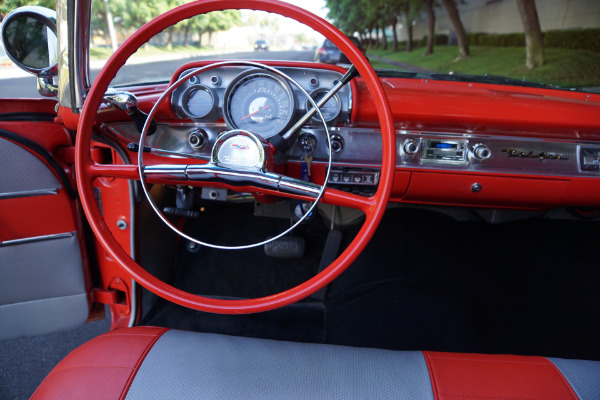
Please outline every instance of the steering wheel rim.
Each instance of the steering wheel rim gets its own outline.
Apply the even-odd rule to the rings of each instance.
[[[394,126],[390,108],[382,86],[376,74],[362,53],[336,28],[322,19],[303,9],[284,2],[269,0],[201,0],[180,6],[161,15],[146,24],[124,42],[110,58],[95,80],[89,92],[79,120],[75,159],[76,179],[84,212],[99,242],[117,262],[121,268],[140,284],[155,294],[171,302],[200,311],[225,314],[242,314],[272,310],[298,301],[320,290],[342,273],[362,251],[374,233],[385,211],[393,183],[396,150]],[[115,239],[102,216],[93,193],[93,182],[99,176],[95,170],[90,151],[92,133],[96,114],[103,96],[114,76],[134,52],[156,34],[181,20],[209,12],[229,9],[247,9],[270,12],[296,20],[322,34],[341,49],[358,70],[374,101],[379,118],[382,142],[382,163],[378,188],[375,194],[360,204],[366,215],[365,222],[351,243],[333,263],[312,278],[295,287],[279,293],[255,299],[229,300],[199,296],[178,289],[153,276],[133,260]],[[344,205],[344,195],[337,197],[340,205]],[[357,206],[348,198],[347,204]]]

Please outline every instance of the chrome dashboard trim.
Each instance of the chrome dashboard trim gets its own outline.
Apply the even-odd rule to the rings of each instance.
[[[599,177],[600,172],[582,170],[580,163],[580,153],[582,148],[600,150],[600,142],[569,141],[556,139],[547,139],[502,135],[433,131],[397,130],[397,169],[441,170],[457,172],[467,172],[576,177]],[[181,153],[192,155],[196,158],[210,160],[210,150],[218,134],[228,128],[223,124],[180,123],[168,125],[161,124],[156,134],[146,139],[153,148],[169,148]],[[344,148],[342,152],[332,154],[332,165],[338,167],[356,167],[379,168],[382,148],[379,130],[370,128],[331,127],[331,135],[338,135],[344,139]],[[432,138],[453,141],[466,141],[468,149],[467,160],[463,163],[438,163],[422,160],[422,152],[423,140]],[[316,144],[313,155],[313,164],[326,163],[327,155],[326,137],[322,128],[303,128],[299,136],[310,134],[316,138]],[[118,123],[105,125],[109,131],[129,141],[136,142],[140,137],[132,123]],[[200,149],[193,149],[189,144],[187,139],[190,132],[199,128],[206,132],[208,140],[207,145]],[[304,153],[300,144],[298,140],[291,145],[287,160],[301,162]],[[473,147],[482,144],[489,148],[491,155],[484,159],[478,159],[473,152]],[[403,142],[408,139],[413,140],[418,144],[418,152],[412,156],[403,150]]]

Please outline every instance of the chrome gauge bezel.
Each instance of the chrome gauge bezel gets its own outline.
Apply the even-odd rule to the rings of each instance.
[[[239,89],[249,82],[256,79],[265,78],[275,81],[284,91],[289,102],[288,114],[284,124],[274,131],[263,132],[259,131],[253,133],[260,135],[264,140],[283,132],[293,124],[294,118],[298,111],[298,103],[295,95],[291,87],[287,81],[278,75],[268,71],[257,69],[251,69],[241,73],[233,79],[231,83],[227,88],[224,95],[223,117],[228,126],[232,129],[236,129],[251,130],[246,127],[240,125],[232,114],[232,106],[234,98],[239,94]]]
[[[327,117],[324,113],[323,117],[326,123],[332,123],[337,121],[341,114],[342,108],[342,102],[340,97],[337,93],[325,104],[327,104],[335,99],[336,107],[335,115],[331,117]],[[317,100],[316,98],[320,93],[324,94],[328,93],[329,89],[323,88],[318,88],[310,93],[311,98],[317,103],[321,99]],[[320,118],[315,114],[311,119],[311,121],[319,123],[321,122]],[[307,99],[305,107],[308,112],[312,106],[310,100]],[[321,107],[321,111],[323,114],[323,107]]]
[[[181,107],[184,113],[190,118],[196,120],[214,120],[217,115],[216,115],[218,99],[214,91],[204,85],[200,84],[193,84],[185,89],[181,97]],[[190,110],[189,105],[190,95],[197,91],[203,91],[209,94],[211,98],[212,103],[209,110],[203,114],[196,114]]]

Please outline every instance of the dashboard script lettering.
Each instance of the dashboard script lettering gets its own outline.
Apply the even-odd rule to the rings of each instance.
[[[537,153],[533,151],[528,152],[515,150],[511,149],[503,149],[502,152],[506,153],[508,158],[536,158],[542,161],[546,159],[551,160],[568,160],[568,157],[561,156],[563,155],[544,152]]]

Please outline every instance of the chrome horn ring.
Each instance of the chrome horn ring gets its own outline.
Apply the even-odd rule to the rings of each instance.
[[[311,215],[325,191],[326,185],[314,185],[281,175],[270,173],[266,170],[265,144],[259,136],[246,131],[238,130],[231,130],[219,136],[213,148],[211,160],[207,165],[197,166],[177,166],[169,165],[145,167],[143,163],[143,151],[138,151],[138,171],[143,191],[149,203],[157,215],[169,228],[182,237],[197,244],[212,248],[228,250],[242,250],[265,245],[287,235]],[[290,227],[278,235],[259,242],[245,245],[233,246],[219,245],[201,241],[184,233],[168,220],[158,208],[149,193],[145,183],[146,176],[149,172],[176,177],[180,180],[194,178],[201,180],[205,177],[215,177],[226,180],[249,180],[261,186],[278,189],[283,188],[292,193],[295,189],[299,194],[304,191],[314,196],[314,200],[308,210]],[[139,149],[144,149],[144,142],[159,105],[176,89],[186,81],[204,71],[223,66],[248,65],[269,71],[294,84],[307,98],[314,108],[324,126],[327,138],[328,148],[328,164],[324,183],[328,182],[332,162],[331,139],[327,125],[321,112],[313,98],[293,79],[281,71],[263,64],[249,61],[224,61],[198,68],[182,76],[165,90],[154,105],[149,113],[141,133],[139,143]],[[238,167],[231,168],[221,151],[223,144],[235,137],[245,137],[250,138],[246,145],[259,153],[256,159],[237,156],[243,158],[241,167],[239,162],[230,164]]]

